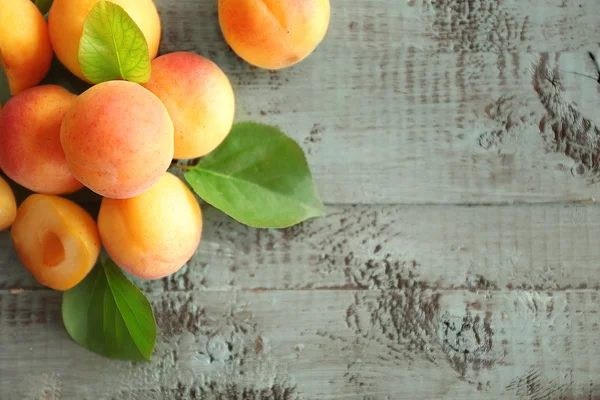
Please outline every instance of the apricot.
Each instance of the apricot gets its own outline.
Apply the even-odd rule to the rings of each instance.
[[[149,188],[161,178],[170,165],[174,151],[173,124],[164,105],[154,94],[137,84],[125,81],[110,81],[93,86],[78,97],[64,118],[60,134],[60,138],[68,166],[72,174],[89,189],[105,197],[122,199],[136,196]]]
[[[220,26],[225,39],[230,46],[242,59],[255,66],[267,69],[280,69],[296,64],[310,55],[323,40],[328,29],[330,18],[330,0],[218,0],[218,10]]]
[[[11,234],[16,251],[21,261],[39,283],[56,290],[67,290],[77,285],[91,270],[95,264],[100,252],[101,244],[95,222],[85,210],[72,201],[54,195],[32,194],[18,208],[16,218],[12,226]]]
[[[28,89],[9,100],[0,114],[0,167],[10,179],[32,191],[47,194],[65,194],[74,192],[82,187],[81,183],[76,180],[69,170],[60,141],[60,132],[63,118],[77,97],[60,86],[52,85],[44,85]]]
[[[152,73],[150,81],[143,86],[155,94],[162,101],[170,115],[174,125],[175,134],[174,139],[174,159],[189,159],[204,156],[213,150],[225,139],[233,124],[235,109],[234,93],[228,78],[216,64],[207,59],[195,54],[184,52],[177,52],[161,56],[152,61]]]
[[[99,0],[54,0],[48,16],[48,24],[51,42],[57,57],[65,67],[81,79],[87,81],[82,74],[78,57],[80,40],[82,36],[84,23],[88,15]],[[151,59],[156,58],[159,48],[161,33],[161,24],[155,4],[152,0],[110,0],[114,3],[122,7],[138,26],[145,36],[148,46]]]
[[[14,193],[12,189],[9,185],[4,179],[0,177],[0,231],[4,230],[11,226],[16,217],[17,210],[17,206],[15,197]]]
[[[161,179],[147,191],[140,195],[129,199],[103,199],[101,205],[98,218],[98,227],[103,245],[106,251],[116,264],[131,274],[144,279],[157,279],[176,272],[190,259],[199,245],[202,229],[202,218],[200,206],[189,188],[178,177],[166,172]]]
[[[37,85],[49,71],[53,57],[53,53],[49,38],[48,30],[45,18],[31,0],[0,0],[0,65],[7,77],[11,94],[15,95],[26,89]]]

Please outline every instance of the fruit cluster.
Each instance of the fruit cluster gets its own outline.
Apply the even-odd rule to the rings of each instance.
[[[199,245],[202,231],[202,212],[194,195],[179,177],[167,172],[173,160],[195,159],[211,153],[225,140],[233,125],[235,109],[234,91],[226,75],[214,62],[193,53],[177,52],[158,56],[162,25],[153,0],[111,0],[130,16],[145,37],[151,62],[151,78],[145,82],[135,83],[124,79],[104,81],[93,86],[78,96],[59,86],[49,84],[37,86],[48,73],[54,54],[71,73],[90,84],[80,64],[79,52],[86,19],[99,0],[54,0],[47,20],[30,0],[0,0],[0,64],[8,80],[12,97],[0,110],[0,167],[8,178],[33,192],[18,208],[11,187],[0,177],[0,230],[9,228],[20,260],[40,283],[56,290],[69,290],[83,280],[95,264],[102,248],[121,268],[140,278],[157,279],[176,272],[188,261]],[[330,19],[330,0],[218,0],[219,20],[225,40],[239,56],[254,66],[271,69],[288,67],[306,58],[324,38]],[[97,221],[79,205],[61,196],[78,191],[84,186],[103,197]]]

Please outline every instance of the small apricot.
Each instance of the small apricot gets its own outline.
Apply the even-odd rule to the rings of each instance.
[[[44,17],[31,0],[0,0],[0,66],[8,79],[11,94],[15,95],[30,87],[37,85],[46,75],[50,68],[53,56],[52,48],[50,43],[47,25]]]
[[[170,173],[166,173],[157,183],[141,195],[128,199],[103,199],[101,205],[98,218],[98,227],[105,250],[115,263],[134,276],[146,279],[158,279],[176,272],[192,257],[200,242],[202,229],[202,218],[200,206],[189,188],[178,178]]]
[[[0,231],[4,230],[11,226],[16,217],[17,210],[17,206],[15,197],[14,193],[12,189],[9,185],[4,179],[0,177]]]
[[[142,193],[159,180],[168,168],[173,158],[174,147],[173,124],[164,105],[154,94],[137,84],[125,81],[110,81],[93,86],[78,97],[65,116],[61,129],[60,138],[69,169],[76,179],[93,191],[103,196],[111,198],[130,198]]]
[[[310,55],[323,40],[327,32],[330,20],[330,0],[218,0],[218,11],[221,30],[227,42],[238,55],[247,62],[255,66],[266,69],[280,69],[296,64]]]
[[[16,252],[24,265],[41,284],[56,290],[67,290],[77,285],[91,270],[95,264],[100,252],[101,245],[96,225],[91,216],[82,208],[72,201],[54,195],[32,194],[18,208],[16,218],[12,226],[11,233]]]
[[[9,100],[0,114],[0,167],[10,179],[32,191],[47,194],[65,194],[74,192],[81,188],[82,184],[76,180],[69,170],[60,141],[60,131],[63,118],[77,97],[60,86],[52,85],[44,85],[28,89]]]
[[[89,13],[100,0],[54,0],[48,16],[48,24],[51,43],[58,58],[64,66],[81,79],[86,80],[82,73],[78,59],[80,42],[83,32],[83,27]],[[138,26],[144,35],[148,44],[150,59],[156,58],[159,48],[161,33],[161,24],[155,4],[152,0],[112,0],[110,1],[122,7]]]
[[[216,64],[207,59],[195,54],[184,52],[176,52],[161,56],[152,61],[152,73],[150,81],[143,86],[155,94],[164,104],[173,122],[175,131],[174,144],[174,159],[189,159],[201,157],[211,152],[223,141],[230,131],[233,124],[235,111],[234,93],[228,78]]]

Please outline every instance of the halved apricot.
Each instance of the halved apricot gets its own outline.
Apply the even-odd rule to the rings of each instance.
[[[84,209],[72,201],[54,195],[32,194],[18,208],[16,218],[12,226],[11,233],[16,251],[23,264],[41,284],[56,290],[67,290],[77,285],[91,270],[95,264],[100,252],[100,240],[95,221]]]

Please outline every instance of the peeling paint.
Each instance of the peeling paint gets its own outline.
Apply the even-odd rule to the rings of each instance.
[[[439,44],[439,49],[443,51],[464,52],[484,52],[517,51],[521,43],[529,39],[530,21],[529,17],[509,11],[501,6],[508,2],[500,0],[422,0],[423,9],[435,11],[435,19],[433,26],[436,33],[435,37]]]
[[[548,150],[568,156],[577,164],[573,170],[573,175],[587,177],[594,182],[598,179],[600,172],[600,128],[590,119],[584,116],[573,103],[569,101],[565,97],[558,65],[551,63],[549,54],[543,54],[534,68],[533,78],[533,87],[547,113],[541,120],[539,124],[539,132],[546,142]]]

